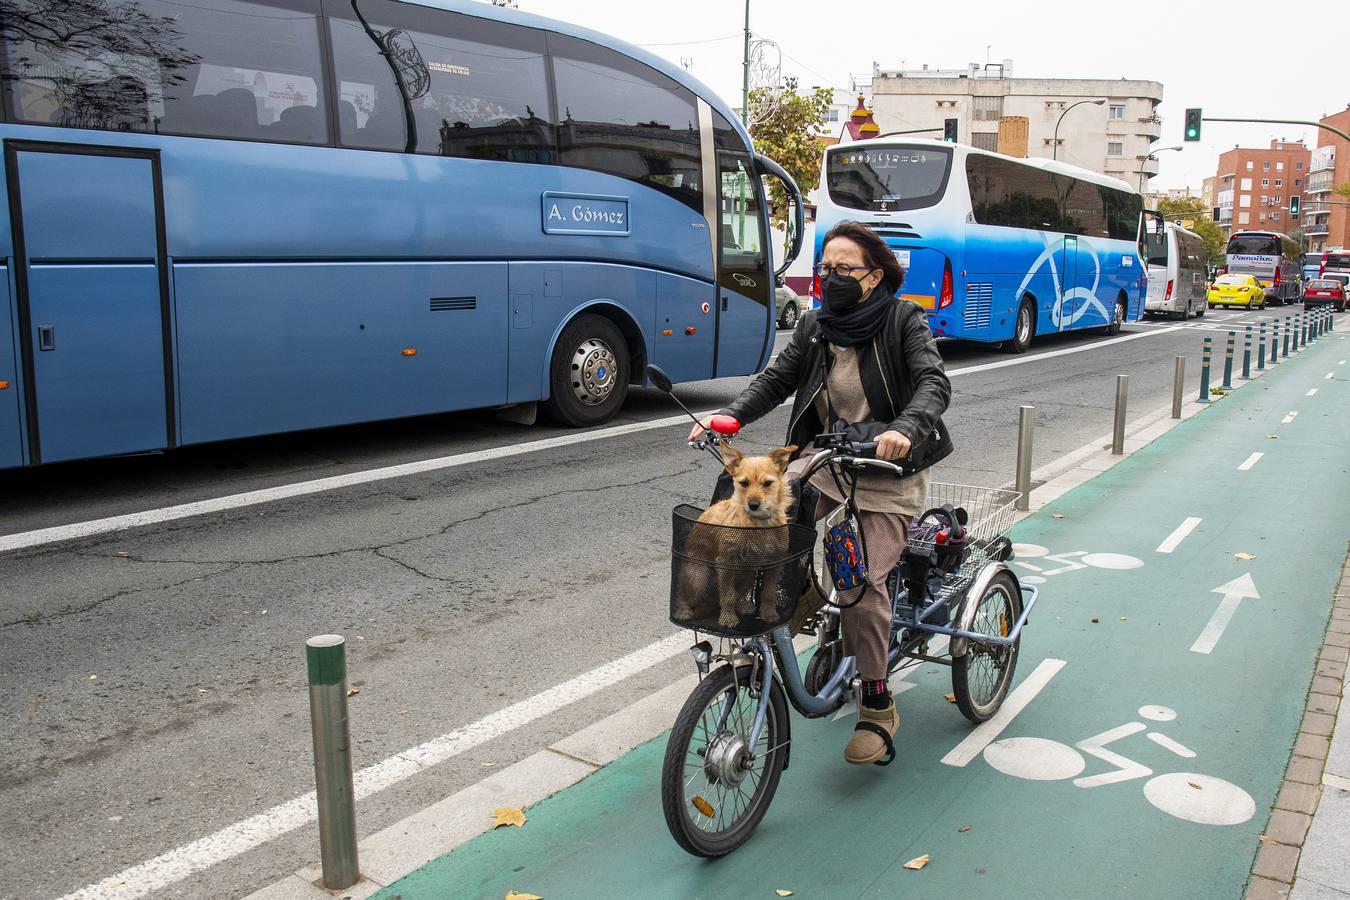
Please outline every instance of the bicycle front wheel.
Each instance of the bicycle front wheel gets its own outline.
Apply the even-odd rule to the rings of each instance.
[[[1001,705],[1009,689],[1015,668],[1020,645],[1020,639],[1016,642],[1005,646],[983,645],[971,640],[964,655],[953,660],[952,669],[953,690],[958,707],[964,716],[972,722],[981,723],[992,717]],[[985,635],[1005,637],[1021,615],[1022,605],[1020,592],[1013,577],[1005,571],[991,580],[981,596],[968,598],[966,602],[976,604],[969,631]]]
[[[663,810],[671,835],[684,850],[696,856],[711,858],[726,855],[746,842],[765,813],[776,790],[786,760],[787,706],[777,679],[771,679],[764,726],[753,747],[749,743],[759,699],[751,693],[752,666],[718,668],[701,682],[681,709],[673,727],[663,763],[661,785]]]

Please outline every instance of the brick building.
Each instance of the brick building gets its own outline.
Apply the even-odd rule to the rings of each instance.
[[[1339,204],[1350,203],[1350,197],[1333,194],[1334,186],[1350,183],[1350,143],[1329,132],[1319,129],[1318,147],[1311,154],[1310,170],[1302,203],[1303,229],[1309,240],[1309,250],[1318,251],[1333,248],[1350,248],[1350,207]],[[1338,113],[1324,118],[1322,122],[1350,133],[1350,107]]]
[[[1219,223],[1226,237],[1234,231],[1251,230],[1268,230],[1287,234],[1298,229],[1298,223],[1288,215],[1288,202],[1291,195],[1304,195],[1309,174],[1311,153],[1303,143],[1272,140],[1269,149],[1237,148],[1221,153],[1216,174],[1217,206],[1219,210]]]

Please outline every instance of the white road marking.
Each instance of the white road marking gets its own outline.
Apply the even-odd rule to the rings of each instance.
[[[1157,776],[1146,783],[1143,789],[1145,796],[1153,806],[1177,818],[1201,824],[1224,826],[1241,824],[1249,820],[1256,812],[1255,801],[1245,790],[1227,781],[1199,773],[1176,772]]]
[[[1329,772],[1324,772],[1322,781],[1324,785],[1344,791],[1350,791],[1350,778],[1343,777]]]
[[[1074,779],[1074,785],[1084,788],[1091,788],[1130,780],[1152,774],[1152,770],[1124,756],[1105,749],[1107,745],[1144,730],[1148,727],[1139,722],[1130,722],[1078,742],[1077,747],[1083,752],[1116,766],[1116,770]]]
[[[177,505],[0,536],[0,553],[119,531],[370,483],[415,475],[642,432],[687,423],[686,416],[672,416],[659,419],[447,456],[345,474]],[[1128,335],[1072,348],[950,370],[947,376],[954,377],[1051,359],[1177,330],[1181,326],[1172,326],[1164,329]],[[716,410],[697,413],[700,418]]]
[[[356,772],[354,782],[356,799],[364,798],[402,781],[423,770],[490,741],[607,688],[628,677],[656,665],[688,649],[692,639],[686,632],[680,632],[605,664],[503,709]],[[311,792],[66,895],[62,900],[124,900],[144,896],[252,849],[317,819],[316,795]]]
[[[1189,649],[1193,652],[1209,655],[1223,635],[1235,612],[1244,598],[1259,599],[1260,595],[1249,573],[1211,591],[1223,595],[1221,602],[1195,642]]]
[[[1265,454],[1261,452],[1253,452],[1238,468],[1239,471],[1249,471]]]
[[[1188,517],[1157,547],[1155,552],[1171,554],[1203,519],[1199,517]]]
[[[940,760],[944,764],[957,767],[964,767],[983,752],[985,748],[997,738],[1020,712],[1041,692],[1048,683],[1066,664],[1066,660],[1047,658],[1041,662],[1033,672],[1007,696],[999,711],[991,718],[980,725]]]
[[[1178,742],[1158,732],[1149,732],[1146,736],[1155,743],[1184,758],[1194,758],[1196,753]]]
[[[1296,411],[1288,413],[1281,421],[1281,424],[1288,424],[1292,423],[1298,414]]]
[[[1312,388],[1304,395],[1309,397],[1314,396],[1318,393],[1318,388]]]
[[[1325,380],[1330,380],[1334,379],[1335,375],[1334,371],[1332,372],[1328,372],[1325,377]]]

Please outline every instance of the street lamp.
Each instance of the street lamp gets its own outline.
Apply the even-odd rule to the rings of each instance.
[[[1155,159],[1156,154],[1167,151],[1180,151],[1185,148],[1181,145],[1176,145],[1156,149],[1147,154],[1142,162],[1146,162],[1151,159]],[[1144,194],[1145,178],[1146,173],[1141,164],[1141,169],[1137,170],[1140,177],[1140,181],[1139,192]]]
[[[1058,139],[1058,132],[1060,123],[1068,111],[1079,105],[1086,103],[1090,103],[1098,106],[1102,105],[1107,101],[1104,99],[1084,99],[1076,102],[1066,107],[1057,120],[1054,132],[1054,137],[1052,143],[1052,159],[1057,159]]]

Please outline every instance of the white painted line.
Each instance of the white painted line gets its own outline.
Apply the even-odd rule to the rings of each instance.
[[[1178,742],[1158,732],[1149,732],[1146,737],[1159,745],[1184,758],[1194,758],[1196,753]]]
[[[1312,388],[1304,395],[1309,397],[1314,396],[1318,393],[1318,388]]]
[[[1325,380],[1332,380],[1335,376],[1335,371],[1332,372],[1328,372],[1325,377]]]
[[[1248,471],[1265,455],[1261,452],[1255,452],[1250,455],[1238,468],[1239,471]]]
[[[1199,636],[1190,648],[1191,652],[1209,654],[1219,642],[1243,598],[1259,599],[1260,596],[1250,574],[1245,574],[1224,585],[1212,590],[1223,595],[1220,603]]]
[[[1194,529],[1203,520],[1199,517],[1188,517],[1157,547],[1155,552],[1171,554],[1176,548]]]
[[[981,753],[989,744],[993,742],[1022,710],[1031,702],[1067,662],[1062,659],[1047,658],[1016,688],[1008,695],[997,713],[974,730],[940,761],[944,764],[957,767],[964,767]]]
[[[1322,780],[1324,785],[1344,791],[1350,791],[1350,778],[1337,775],[1325,771]]]
[[[659,419],[407,463],[155,509],[0,536],[0,553],[120,531],[370,483],[447,469],[688,423],[686,416],[672,416]],[[951,370],[947,373],[950,378],[1084,352],[1114,344],[1178,330],[1179,325],[1160,330],[1134,334],[1066,349]],[[696,414],[701,418],[716,411],[710,410]]]
[[[1342,360],[1338,362],[1338,365],[1344,365],[1346,364],[1346,360]]]
[[[1288,424],[1292,423],[1299,413],[1295,411],[1288,413],[1281,421],[1281,424]]]
[[[656,665],[680,653],[690,645],[690,635],[680,632],[605,664],[503,709],[356,772],[354,782],[355,796],[358,800],[398,783],[423,770],[490,741],[611,686],[628,677]],[[63,900],[122,900],[144,896],[252,849],[317,819],[316,795],[311,792],[66,895]]]

